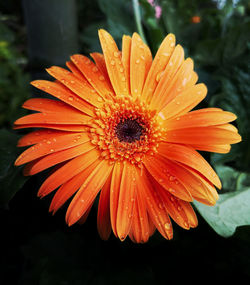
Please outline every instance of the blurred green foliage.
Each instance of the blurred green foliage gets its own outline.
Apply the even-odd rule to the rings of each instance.
[[[25,100],[29,97],[29,74],[25,70],[27,63],[27,57],[24,51],[24,46],[21,46],[21,36],[23,27],[19,25],[18,18],[13,15],[4,15],[0,14],[0,127],[10,128],[15,120],[25,113],[20,107]]]

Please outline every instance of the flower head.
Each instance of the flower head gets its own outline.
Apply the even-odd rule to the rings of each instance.
[[[67,64],[68,70],[54,66],[46,70],[56,81],[37,80],[30,83],[60,100],[33,98],[25,102],[23,107],[37,112],[21,118],[15,122],[15,128],[40,128],[20,138],[18,146],[30,146],[16,160],[16,165],[25,164],[24,175],[33,175],[56,165],[54,172],[43,182],[38,193],[41,198],[55,191],[49,210],[54,213],[68,200],[71,199],[66,215],[68,225],[85,221],[95,199],[99,196],[99,202],[97,220],[98,231],[103,239],[107,239],[111,231],[123,241],[128,235],[135,242],[146,242],[156,229],[167,239],[171,239],[173,235],[171,219],[185,229],[197,226],[197,218],[189,202],[195,199],[207,205],[214,205],[218,197],[215,187],[221,188],[220,180],[215,172],[197,150],[224,153],[230,152],[230,144],[239,142],[241,138],[234,126],[228,123],[236,119],[235,115],[217,108],[208,108],[190,111],[205,98],[207,91],[205,84],[197,84],[198,77],[193,68],[193,62],[190,58],[184,59],[184,51],[180,45],[175,46],[175,38],[172,33],[165,37],[153,61],[150,50],[135,32],[132,37],[123,36],[121,52],[112,38],[105,30],[100,30],[99,35],[103,53],[91,53],[93,61],[82,55],[73,55]]]

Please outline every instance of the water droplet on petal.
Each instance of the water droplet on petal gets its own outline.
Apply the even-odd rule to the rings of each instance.
[[[171,181],[175,180],[175,177],[174,176],[170,176],[169,179]]]
[[[171,54],[166,52],[161,55],[166,56],[167,57]]]
[[[119,57],[119,53],[115,51],[114,54],[115,57]]]
[[[72,96],[69,96],[68,99],[69,101],[73,101],[74,100]]]
[[[85,64],[89,65],[91,62],[91,60],[90,59],[86,59]]]
[[[156,81],[159,82],[162,77],[164,73],[164,71],[159,72],[156,76]]]
[[[115,61],[113,60],[111,60],[110,64],[114,66],[115,65]]]
[[[164,209],[164,207],[162,203],[159,203],[158,206],[160,209]]]
[[[138,58],[135,62],[138,64],[139,64],[140,60]]]
[[[164,227],[165,227],[166,230],[169,230],[171,227],[171,223],[165,223]]]

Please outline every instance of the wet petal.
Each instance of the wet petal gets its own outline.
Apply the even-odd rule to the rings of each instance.
[[[121,55],[115,42],[111,35],[105,31],[101,29],[100,31],[99,29],[99,36],[104,56],[107,68],[107,69],[110,79],[111,82],[116,94],[121,95],[121,94],[128,95],[129,93],[129,87],[127,79],[124,73],[124,67],[122,63]]]
[[[82,215],[86,212],[107,180],[112,170],[112,167],[107,160],[102,160],[91,173],[85,181],[72,200],[68,208],[66,215],[66,223],[70,226],[79,220]]]

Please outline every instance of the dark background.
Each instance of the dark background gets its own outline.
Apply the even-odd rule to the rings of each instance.
[[[46,78],[44,68],[54,64],[63,66],[69,55],[75,52],[87,53],[99,50],[97,28],[107,28],[119,43],[122,33],[131,34],[136,28],[131,1],[92,1],[46,0],[40,5],[34,1],[26,0],[22,2],[11,0],[0,3],[0,104],[1,139],[1,159],[0,168],[1,188],[1,202],[0,215],[2,223],[1,229],[0,260],[0,284],[12,285],[123,284],[175,284],[179,282],[249,282],[250,274],[250,226],[238,227],[234,235],[228,238],[221,237],[212,229],[197,211],[199,226],[189,231],[184,230],[174,224],[174,238],[170,241],[164,240],[158,233],[154,234],[146,244],[133,244],[128,238],[122,243],[112,235],[108,241],[102,241],[98,235],[96,227],[96,207],[93,208],[85,224],[68,227],[65,223],[64,217],[67,204],[53,216],[48,213],[51,196],[41,200],[35,196],[46,173],[25,180],[19,171],[8,165],[13,162],[19,151],[15,147],[16,140],[24,131],[12,133],[11,128],[14,120],[24,113],[20,107],[23,101],[36,93],[27,83],[34,78]],[[227,94],[229,88],[238,88],[243,79],[229,78],[236,70],[229,69],[237,62],[237,68],[248,72],[244,64],[250,56],[245,47],[246,39],[242,35],[244,44],[237,45],[241,39],[231,39],[241,34],[246,35],[250,24],[242,25],[249,16],[249,7],[244,0],[241,6],[234,7],[230,0],[227,12],[223,10],[219,11],[212,1],[189,1],[189,5],[182,1],[177,5],[172,1],[158,1],[168,14],[157,21],[154,17],[154,11],[147,1],[140,1],[145,35],[153,53],[167,32],[175,32],[179,41],[184,45],[186,54],[196,57],[199,76],[209,87],[209,93],[204,105],[210,105],[217,100],[215,94]],[[239,171],[249,172],[249,147],[245,141],[239,148],[233,148],[233,155],[226,156],[225,163]],[[242,107],[238,112],[234,110],[240,118],[241,133],[245,139],[250,131],[245,125],[250,121],[247,111]],[[196,24],[192,23],[192,18],[195,14],[201,16],[201,23]],[[36,17],[36,4],[43,6]],[[240,106],[241,96],[236,99]],[[219,104],[227,106],[222,99]],[[244,101],[246,109],[250,102]],[[214,161],[220,161],[220,157],[216,157]],[[232,11],[234,18],[228,16]],[[235,105],[233,100],[227,104]]]

